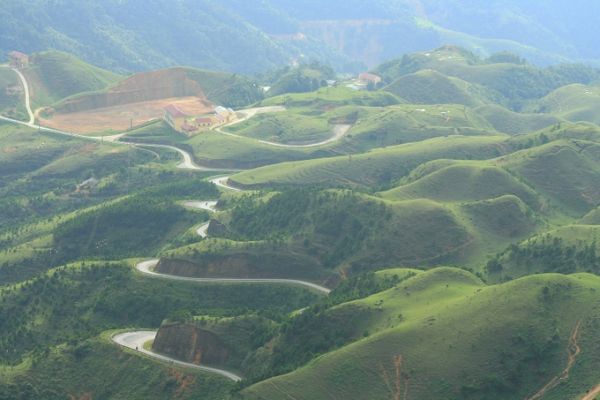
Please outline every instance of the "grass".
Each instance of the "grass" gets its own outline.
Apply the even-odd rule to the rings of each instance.
[[[599,207],[587,214],[581,221],[582,224],[589,225],[600,225],[600,207]]]
[[[30,85],[33,108],[51,105],[64,98],[83,92],[97,91],[106,88],[122,79],[121,76],[86,63],[69,54],[56,51],[47,51],[31,55],[31,66],[24,71]]]
[[[384,108],[347,106],[339,108],[335,111],[339,118],[346,121],[353,126],[346,138],[334,146],[335,150],[341,153],[357,153],[366,151],[370,149],[427,140],[432,138],[456,135],[471,136],[486,136],[497,135],[493,128],[483,119],[466,107],[457,105],[412,105],[404,104]]]
[[[336,87],[326,87],[310,93],[298,93],[288,94],[272,97],[262,101],[261,105],[268,106],[279,105],[289,107],[305,107],[309,106],[324,109],[348,105],[367,106],[381,107],[400,103],[402,101],[395,96],[389,93],[378,91],[371,92],[365,91],[357,91],[341,86]]]
[[[447,165],[441,165],[436,169],[436,161],[423,165],[413,172],[414,178],[404,185],[398,187],[386,192],[381,193],[382,197],[392,200],[403,200],[423,198],[444,202],[460,202],[477,201],[496,198],[503,195],[511,194],[517,196],[532,208],[539,210],[541,206],[537,193],[505,170],[496,166],[489,162],[479,161],[448,161]]]
[[[473,107],[492,102],[493,95],[484,88],[478,85],[471,84],[460,79],[446,76],[434,70],[422,70],[412,74],[405,75],[399,78],[386,87],[385,90],[394,94],[412,104],[461,104],[466,106]]]
[[[600,105],[600,88],[597,86],[590,86],[579,84],[574,84],[559,88],[538,101],[532,108],[536,111],[552,114],[572,122],[588,121],[596,124],[600,123],[600,118],[598,118],[598,112]]]
[[[531,149],[520,151],[499,159],[496,164],[522,177],[526,183],[538,193],[550,200],[555,207],[565,213],[574,217],[582,217],[600,202],[600,193],[597,189],[597,184],[600,180],[600,166],[598,162],[597,153],[600,148],[598,144],[594,142],[567,140],[558,140]]]
[[[288,112],[282,113],[266,114],[258,115],[243,123],[235,125],[225,130],[236,134],[262,140],[285,144],[307,144],[324,141],[332,135],[332,127],[328,122],[327,115],[317,115],[315,116],[307,115],[301,112]]]
[[[476,107],[473,111],[481,117],[486,119],[493,128],[499,132],[505,133],[513,135],[518,135],[538,131],[551,126],[555,125],[564,121],[563,119],[552,114],[528,113],[516,113],[498,105],[490,105]]]
[[[441,158],[458,159],[472,158],[477,159],[491,158],[502,154],[504,138],[492,136],[488,137],[470,137],[454,136],[445,138],[437,138],[420,142],[373,150],[363,154],[336,157],[296,162],[289,162],[260,168],[234,175],[231,179],[234,183],[244,186],[251,187],[279,186],[284,185],[313,185],[317,184],[363,186],[374,188],[389,186],[394,182],[409,174],[412,169],[425,162]]]
[[[24,102],[24,95],[21,83],[16,73],[6,68],[0,68],[0,113],[5,116],[20,120],[28,120]],[[10,91],[17,88],[21,91]]]
[[[533,395],[566,366],[566,351],[571,333],[577,324],[582,320],[581,337],[582,353],[568,385],[560,385],[548,393],[555,398],[573,398],[596,379],[597,358],[593,356],[599,346],[592,339],[597,334],[598,326],[592,322],[598,312],[593,304],[598,301],[599,278],[589,275],[560,276],[546,275],[527,278],[501,285],[487,286],[467,273],[451,269],[436,269],[416,276],[387,291],[330,310],[330,314],[340,313],[345,308],[352,306],[366,312],[357,329],[367,329],[367,337],[313,360],[303,367],[289,374],[269,379],[241,391],[243,399],[328,398],[334,393],[336,397],[348,399],[379,398],[412,398],[465,399],[488,398],[492,399],[523,398]]]

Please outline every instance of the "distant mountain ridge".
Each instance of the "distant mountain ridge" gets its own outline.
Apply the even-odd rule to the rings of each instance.
[[[181,65],[243,73],[253,73],[310,60],[316,60],[330,64],[338,70],[355,72],[403,54],[437,47],[450,43],[460,45],[483,56],[505,50],[515,52],[536,63],[543,64],[571,61],[600,61],[600,51],[595,44],[595,28],[600,21],[600,5],[582,0],[569,1],[555,0],[545,2],[542,8],[536,1],[494,0],[483,5],[477,1],[439,0],[334,0],[326,2],[311,0],[296,1],[286,0],[231,0],[225,5],[215,0],[181,0],[175,1],[107,0],[100,2],[89,0],[4,0],[0,6],[0,54],[17,49],[29,53],[52,49],[66,51],[96,65],[118,72],[129,72]]]

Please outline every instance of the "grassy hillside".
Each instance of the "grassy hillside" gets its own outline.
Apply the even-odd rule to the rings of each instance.
[[[589,225],[600,225],[600,208],[597,208],[586,215],[581,221],[581,223]]]
[[[234,175],[230,180],[236,184],[252,187],[256,186],[313,185],[317,184],[363,186],[375,188],[384,187],[389,185],[408,174],[412,169],[425,162],[441,158],[458,159],[482,159],[495,157],[503,153],[503,137],[471,137],[454,136],[445,138],[439,138],[374,150],[363,154],[280,164],[256,169]]]
[[[381,194],[385,199],[402,200],[425,198],[445,202],[460,202],[486,200],[509,194],[517,196],[534,209],[540,209],[540,201],[537,194],[529,187],[520,181],[505,170],[484,162],[448,162],[448,166],[442,166],[438,169],[433,169],[436,162],[425,164],[411,174],[417,177],[413,181],[404,185]]]
[[[69,54],[55,51],[47,51],[32,55],[30,67],[25,70],[30,86],[32,101],[34,108],[50,105],[59,100],[81,92],[95,91],[103,89],[115,83],[123,77],[116,74],[88,64]]]
[[[27,114],[25,109],[23,89],[20,81],[14,72],[6,68],[0,68],[0,113],[5,116],[16,119],[23,120],[27,120]]]
[[[566,368],[571,374],[565,384],[549,388],[547,398],[575,398],[596,383],[597,344],[593,339],[598,328],[593,321],[599,311],[595,306],[600,281],[592,275],[577,275],[570,277],[555,275],[536,276],[497,286],[486,286],[468,273],[450,269],[437,269],[406,280],[397,287],[363,299],[333,308],[329,312],[331,318],[349,308],[359,308],[363,315],[355,329],[365,329],[365,338],[315,359],[294,372],[261,382],[243,390],[240,399],[282,399],[292,397],[299,399],[364,399],[408,398],[421,399],[519,399],[531,397]],[[578,362],[572,369],[567,361],[568,353]],[[581,352],[573,356],[573,346],[581,346]]]
[[[600,120],[597,115],[600,105],[600,88],[597,86],[590,86],[579,84],[575,84],[562,87],[549,94],[531,108],[536,111],[553,114],[565,119],[573,122],[586,121],[598,124]]]
[[[564,120],[559,117],[549,114],[517,113],[496,105],[486,105],[475,108],[474,112],[489,122],[493,127],[497,131],[513,135],[522,134],[537,131],[559,123]]]
[[[482,136],[497,135],[493,128],[476,113],[463,106],[451,104],[447,105],[420,105],[405,104],[383,108],[367,107],[342,107],[334,111],[339,120],[354,124],[344,141],[333,145],[336,151],[344,153],[356,153],[379,147],[391,146],[405,143],[416,142],[438,137],[455,135],[472,136]]]
[[[326,87],[310,93],[292,93],[268,98],[260,103],[265,106],[278,105],[289,107],[302,107],[311,106],[315,108],[329,109],[336,106],[350,105],[371,106],[378,107],[396,104],[404,101],[393,95],[382,91],[358,91],[342,86]]]
[[[520,151],[500,159],[497,164],[519,175],[536,191],[552,201],[553,205],[557,207],[564,212],[576,216],[581,217],[597,205],[600,198],[597,183],[600,179],[600,160],[599,156],[600,146],[594,142],[571,140],[559,140],[527,150]]]
[[[240,135],[262,140],[286,144],[307,144],[319,142],[326,140],[333,135],[333,127],[328,122],[329,119],[327,114],[319,115],[310,115],[308,111],[296,110],[278,113],[261,114],[243,123],[234,125],[226,129],[226,131]]]
[[[404,99],[413,104],[460,104],[472,107],[484,104],[491,102],[491,95],[483,88],[469,83],[460,79],[448,77],[434,70],[422,70],[415,73],[406,75],[399,78],[394,81],[384,89]]]
[[[588,84],[599,79],[600,75],[598,71],[584,66],[574,66],[568,65],[543,68],[539,68],[526,63],[498,62],[488,62],[465,50],[454,46],[445,46],[434,51],[409,55],[397,60],[386,62],[375,71],[381,75],[389,82],[411,73],[426,69],[433,70],[450,77],[458,78],[470,83],[483,86],[490,92],[500,96],[501,103],[515,110],[521,109],[529,100],[538,99],[563,86],[575,83]]]
[[[551,272],[564,273],[587,272],[596,274],[600,273],[600,227],[596,225],[567,225],[533,237],[517,245],[513,245],[491,259],[487,264],[487,272],[492,280],[507,280],[526,275]]]

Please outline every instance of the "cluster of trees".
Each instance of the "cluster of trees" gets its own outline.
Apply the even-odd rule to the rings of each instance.
[[[18,364],[27,354],[42,354],[49,348],[61,343],[79,343],[110,329],[117,329],[125,326],[158,327],[166,317],[181,314],[221,316],[225,317],[243,315],[260,310],[278,315],[282,318],[291,311],[301,308],[316,301],[316,295],[299,288],[270,285],[172,285],[159,280],[150,280],[138,277],[129,266],[120,264],[93,263],[76,268],[61,268],[20,285],[6,288],[0,296],[0,359],[1,364]]]
[[[241,240],[265,240],[286,238],[300,241],[308,253],[319,258],[326,267],[333,267],[355,255],[374,234],[391,216],[391,212],[383,203],[371,202],[363,199],[357,194],[351,191],[328,191],[311,188],[285,190],[275,195],[265,202],[248,197],[233,207],[229,238]]]
[[[81,214],[74,218],[58,225],[53,234],[53,246],[56,252],[66,260],[72,260],[99,257],[105,259],[116,259],[153,254],[164,240],[165,234],[170,232],[177,224],[187,219],[188,215],[185,209],[176,205],[169,201],[145,196],[136,196],[131,198]]]
[[[531,240],[522,245],[512,245],[505,251],[488,262],[486,268],[489,274],[499,274],[505,272],[521,275],[534,271],[547,273],[551,272],[568,274],[578,272],[600,273],[600,255],[596,242],[577,245],[565,243],[564,239],[547,235],[539,239]]]
[[[327,86],[327,80],[334,79],[336,75],[334,70],[330,67],[317,62],[302,65],[297,67],[286,67],[273,73],[269,76],[262,78],[273,82],[268,95],[273,96],[289,93],[301,93],[314,91],[322,87]]]

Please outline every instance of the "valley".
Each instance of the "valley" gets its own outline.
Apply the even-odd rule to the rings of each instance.
[[[597,103],[580,98],[594,95],[600,72],[584,67],[548,67],[489,61],[452,45],[385,63],[372,71],[383,78],[379,87],[352,90],[354,78],[300,93],[258,94],[250,77],[177,67],[125,77],[53,53],[33,56],[29,70],[1,68],[0,78],[22,86],[20,108],[3,107],[0,126],[0,342],[8,351],[0,356],[0,395],[9,398],[57,398],[356,399],[592,399],[597,395],[599,290],[600,129],[595,118]],[[236,119],[186,136],[162,120],[165,106],[201,105],[187,114],[205,113],[220,105],[233,108]],[[51,90],[60,75],[63,92]],[[105,378],[117,383],[107,388]]]

